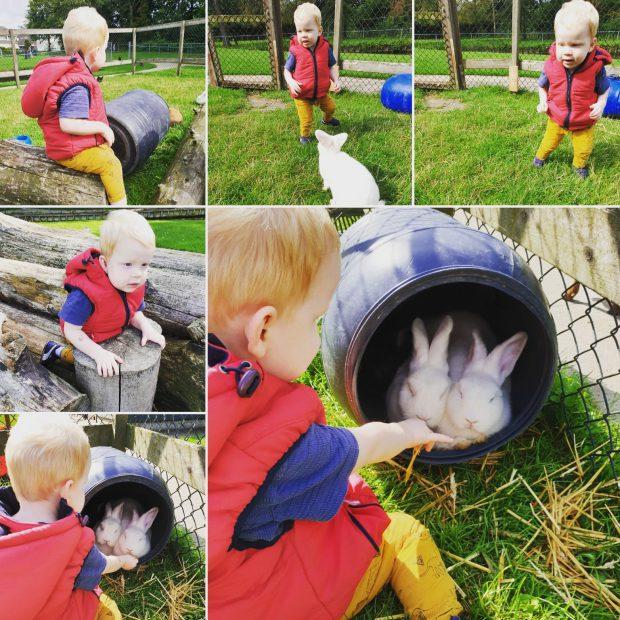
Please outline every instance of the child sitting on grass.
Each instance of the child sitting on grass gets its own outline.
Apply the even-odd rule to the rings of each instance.
[[[596,45],[599,16],[592,3],[582,0],[570,0],[555,15],[554,26],[556,40],[550,49],[550,54],[539,79],[539,103],[536,111],[548,114],[547,128],[532,165],[538,168],[543,167],[548,157],[559,145],[565,135],[571,134],[573,147],[573,167],[577,175],[583,179],[589,177],[587,163],[593,149],[595,124],[601,118],[608,98],[610,85],[604,66],[611,63],[612,59],[608,52]]]
[[[300,125],[300,143],[304,145],[309,144],[313,115],[313,106],[318,105],[323,113],[322,124],[336,127],[341,124],[333,115],[336,108],[335,102],[329,97],[330,81],[334,83],[333,90],[337,93],[341,90],[339,79],[339,68],[330,45],[322,35],[321,13],[317,5],[307,2],[298,6],[294,13],[294,20],[297,33],[291,40],[288,57],[284,69],[284,75],[291,95],[294,99]]]
[[[37,119],[43,133],[47,156],[66,167],[86,173],[99,175],[104,186],[109,203],[115,207],[127,204],[121,163],[111,148],[115,138],[107,119],[102,91],[97,79],[93,74],[102,68],[106,61],[106,51],[109,35],[106,20],[93,8],[84,6],[70,11],[63,25],[63,43],[68,56],[47,58],[36,65],[22,96],[22,109],[26,115]]]
[[[107,378],[119,374],[119,366],[123,361],[121,357],[101,347],[99,343],[120,334],[126,326],[131,325],[142,332],[142,347],[150,340],[165,348],[165,339],[143,314],[145,288],[149,265],[155,250],[155,235],[145,218],[136,212],[128,210],[118,210],[110,213],[100,229],[100,249],[90,248],[72,259],[67,265],[64,285],[69,294],[59,314],[61,327],[64,335],[69,342],[96,362],[98,374]],[[71,349],[50,340],[44,348],[41,362],[48,363],[60,357],[68,361],[72,360]]]
[[[0,488],[0,564],[3,568],[2,586],[0,590],[0,606],[2,617],[20,619],[118,620],[122,617],[115,602],[100,591],[99,584],[102,575],[123,569],[130,570],[136,567],[138,560],[131,555],[105,556],[97,549],[93,530],[89,528],[80,513],[85,503],[85,486],[90,466],[90,447],[85,431],[65,414],[22,414],[11,431],[6,446],[6,459],[11,487]]]
[[[461,612],[453,582],[427,529],[407,513],[385,513],[371,489],[356,473],[365,466],[390,459],[409,447],[452,439],[432,432],[421,420],[411,419],[396,423],[370,422],[358,428],[335,428],[327,425],[323,406],[314,389],[294,381],[307,369],[321,345],[317,326],[334,293],[340,274],[339,238],[325,208],[274,209],[230,208],[210,210],[208,215],[209,289],[209,528],[209,617],[213,620],[236,618],[269,618],[273,620],[335,619],[355,616],[389,581],[410,617],[448,620]]]

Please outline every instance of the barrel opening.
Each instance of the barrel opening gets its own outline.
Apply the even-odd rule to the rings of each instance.
[[[451,311],[466,310],[480,314],[489,323],[499,343],[521,330],[528,334],[528,342],[511,376],[512,419],[509,425],[485,444],[476,444],[466,450],[433,452],[426,459],[438,455],[456,457],[474,452],[487,452],[508,438],[517,434],[531,423],[540,406],[548,385],[548,368],[554,367],[552,346],[542,321],[523,303],[505,290],[493,285],[471,282],[453,282],[434,286],[407,296],[377,325],[361,355],[356,381],[357,399],[361,415],[368,420],[386,421],[386,407],[385,400],[388,388],[400,365],[411,356],[412,348],[411,324],[416,317],[440,316]]]
[[[135,159],[135,148],[131,142],[130,137],[123,129],[121,126],[110,120],[110,126],[114,134],[115,138],[112,148],[113,151],[121,163],[124,172],[127,172],[131,166],[133,159]]]
[[[148,554],[139,560],[143,563],[158,555],[167,544],[174,526],[174,512],[169,497],[165,497],[160,490],[151,487],[148,480],[141,480],[121,475],[114,479],[108,480],[103,482],[89,492],[83,512],[89,519],[89,525],[94,528],[104,516],[106,502],[115,502],[124,498],[131,498],[136,500],[147,510],[153,507],[159,507],[159,512],[151,528],[151,548]]]

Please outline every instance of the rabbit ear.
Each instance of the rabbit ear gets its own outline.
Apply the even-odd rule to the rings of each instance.
[[[111,516],[120,519],[122,514],[123,508],[123,502],[119,502],[114,508],[111,513]]]
[[[412,327],[413,344],[414,354],[411,361],[410,370],[413,371],[427,362],[429,353],[429,345],[428,338],[425,326],[423,322],[420,318],[416,318],[413,322]]]
[[[496,347],[489,355],[485,366],[486,370],[496,377],[501,385],[512,371],[527,342],[528,338],[527,333],[523,332],[519,332],[510,338]]]
[[[342,133],[336,135],[332,137],[332,143],[336,151],[340,151],[340,150],[346,141],[348,137],[348,133]]]
[[[107,502],[105,505],[105,517],[111,516],[113,511],[111,504],[111,502]]]
[[[332,147],[333,140],[331,135],[321,130],[316,130],[315,135],[319,143],[328,148]]]
[[[472,332],[472,341],[466,362],[465,368],[469,368],[486,362],[487,358],[487,349],[478,332],[475,328]]]
[[[453,328],[453,320],[448,314],[441,322],[429,348],[428,359],[432,366],[448,370],[448,347],[450,335]]]
[[[149,529],[152,525],[159,511],[158,507],[154,507],[149,510],[143,514],[140,518],[140,524],[145,531]]]

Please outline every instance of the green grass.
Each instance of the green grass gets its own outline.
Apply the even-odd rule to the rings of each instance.
[[[561,467],[572,462],[568,438],[559,427],[559,382],[557,378],[550,398],[533,426],[501,449],[501,456],[494,465],[476,463],[437,467],[415,465],[414,470],[435,484],[444,484],[452,472],[457,488],[455,512],[451,500],[437,504],[415,477],[406,486],[393,466],[382,464],[364,468],[363,475],[375,492],[384,508],[389,511],[403,511],[416,517],[428,528],[440,550],[465,558],[474,553],[473,561],[490,569],[488,573],[464,564],[450,569],[450,573],[465,595],[459,597],[469,620],[611,620],[617,616],[599,604],[580,595],[571,584],[567,585],[573,602],[568,606],[552,587],[529,571],[535,570],[522,550],[535,531],[511,515],[509,510],[526,520],[535,523],[532,512],[543,513],[523,483],[513,484],[494,495],[490,495],[515,476],[521,475],[537,495],[544,498],[544,481],[538,481],[548,471],[558,489],[579,480],[585,483],[602,463],[583,461],[585,471],[582,479],[570,468],[562,475],[552,476]],[[578,560],[586,566],[609,567],[590,570],[599,579],[619,579],[618,570],[614,563],[618,556],[617,532],[603,503],[598,505],[593,516],[599,521],[595,529],[609,537],[577,552]],[[352,422],[330,392],[318,355],[301,381],[317,390],[326,409],[328,423],[337,426],[352,426]],[[389,586],[357,616],[356,620],[371,620],[402,614],[402,607]],[[607,430],[598,428],[593,433],[594,441],[601,443],[607,438]],[[610,481],[608,506],[614,511],[613,487]],[[592,449],[588,443],[580,443],[578,452],[582,455]],[[599,480],[611,480],[610,467],[606,467]],[[548,574],[544,561],[534,555],[533,560]],[[448,568],[458,563],[445,554],[444,560]],[[535,537],[533,547],[543,546],[543,536]],[[486,498],[491,501],[477,509],[470,507]],[[582,527],[590,527],[590,522],[583,517],[579,522]],[[569,401],[568,406],[579,407],[578,403]]]
[[[461,101],[467,109],[444,112],[428,109],[424,103],[425,94],[416,90],[416,204],[448,204],[453,205],[490,204],[508,205],[531,204],[588,205],[620,203],[620,161],[617,156],[620,139],[620,124],[617,120],[603,119],[597,123],[594,150],[589,162],[591,176],[584,182],[572,172],[572,145],[567,137],[542,169],[532,168],[532,160],[545,131],[546,115],[536,114],[537,93],[512,94],[499,87],[481,87],[460,92],[432,93],[436,96]]]
[[[101,85],[106,100],[113,99],[132,89],[144,89],[153,91],[165,99],[169,106],[178,108],[183,116],[183,122],[170,128],[167,134],[144,165],[125,180],[129,204],[139,205],[151,204],[157,192],[157,187],[163,178],[193,117],[194,100],[204,90],[205,80],[205,71],[203,67],[187,67],[182,68],[181,77],[177,77],[175,69],[144,74],[128,75],[103,81]],[[44,146],[42,134],[36,120],[28,118],[22,113],[20,104],[21,90],[8,89],[0,91],[0,138],[12,138],[19,134],[29,135],[36,146]]]
[[[162,248],[181,250],[201,253],[205,254],[205,222],[203,218],[194,220],[148,220],[155,233],[157,247]],[[76,221],[41,222],[42,225],[53,228],[66,228],[78,230],[86,230],[95,235],[99,235],[100,227],[104,220],[75,220]]]
[[[332,194],[322,190],[322,182],[318,170],[318,153],[315,141],[303,148],[298,142],[299,130],[297,115],[292,101],[287,92],[264,92],[259,95],[264,98],[285,103],[285,109],[266,111],[250,108],[245,90],[210,88],[209,93],[209,191],[208,198],[209,204],[267,204],[280,205],[327,204]],[[381,197],[388,204],[411,204],[411,116],[388,111],[380,105],[379,98],[353,93],[344,93],[335,96],[337,106],[336,115],[342,123],[341,128],[326,128],[331,133],[347,132],[350,136],[342,149],[360,161],[370,170],[379,186]],[[319,113],[315,111],[315,129],[321,128]]]

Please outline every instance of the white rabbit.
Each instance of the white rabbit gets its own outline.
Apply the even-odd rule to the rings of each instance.
[[[134,510],[131,521],[119,537],[114,547],[113,551],[114,555],[124,555],[129,554],[139,559],[144,556],[150,551],[151,545],[151,534],[150,529],[158,513],[159,509],[155,506],[141,515]]]
[[[448,344],[453,325],[451,316],[444,316],[432,337],[430,346],[425,323],[418,317],[412,323],[413,347],[413,356],[400,367],[388,390],[387,400],[388,420],[397,421],[409,418],[417,418],[423,420],[432,429],[436,429],[444,414],[447,397],[452,383],[448,375]]]
[[[318,130],[315,133],[318,142],[319,160],[319,171],[323,181],[323,190],[331,190],[332,195],[331,206],[360,206],[383,205],[384,201],[380,201],[379,189],[372,175],[364,165],[340,150],[349,134],[343,133],[332,136],[324,131]]]
[[[142,506],[136,501],[130,498],[119,500],[114,506],[111,502],[106,503],[104,517],[98,524],[95,529],[96,543],[98,548],[106,555],[110,555],[118,539],[122,532],[129,524],[134,510],[140,512],[142,511]]]
[[[482,442],[505,427],[511,420],[510,385],[508,378],[525,347],[528,337],[525,332],[519,332],[495,347],[489,354],[481,336],[482,327],[472,327],[472,323],[460,321],[453,315],[455,325],[448,353],[451,378],[454,382],[447,398],[445,414],[438,427],[438,432],[452,437],[456,440],[452,445],[438,443],[435,447],[439,449],[464,449],[473,444]],[[468,349],[468,355],[463,354]],[[491,338],[486,337],[488,343]]]

